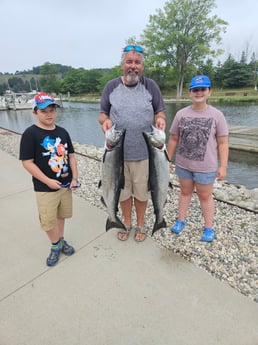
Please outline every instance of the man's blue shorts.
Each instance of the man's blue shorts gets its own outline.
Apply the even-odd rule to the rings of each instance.
[[[175,171],[177,176],[182,179],[191,180],[199,184],[204,184],[202,185],[210,184],[214,183],[214,182],[216,178],[216,172],[193,172],[183,168],[176,166],[176,170]]]

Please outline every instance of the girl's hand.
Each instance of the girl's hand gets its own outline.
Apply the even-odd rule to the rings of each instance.
[[[170,173],[173,173],[174,172],[174,168],[172,162],[169,162],[169,167]]]

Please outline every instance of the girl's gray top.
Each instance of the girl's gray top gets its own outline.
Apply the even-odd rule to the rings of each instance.
[[[131,87],[123,84],[121,77],[119,77],[109,81],[104,88],[101,99],[101,111],[110,117],[111,121],[116,125],[115,129],[126,129],[126,132],[124,146],[124,160],[134,161],[143,160],[148,158],[148,151],[142,132],[151,132],[155,114],[165,110],[165,105],[158,85],[151,79],[142,76],[139,83],[135,86]]]

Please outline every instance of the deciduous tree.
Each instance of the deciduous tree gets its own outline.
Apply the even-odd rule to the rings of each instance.
[[[212,15],[212,11],[216,6],[214,0],[171,0],[166,2],[164,8],[156,10],[156,14],[150,16],[149,23],[141,37],[141,41],[145,48],[147,54],[148,60],[154,67],[163,66],[173,67],[176,73],[177,83],[177,97],[181,97],[185,77],[188,65],[200,66],[208,56],[213,57],[217,56],[223,52],[219,49],[213,49],[214,42],[217,45],[221,43],[221,33],[226,31],[227,22],[221,19],[216,15]]]

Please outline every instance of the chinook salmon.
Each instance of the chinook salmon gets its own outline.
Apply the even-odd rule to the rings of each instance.
[[[153,131],[148,133],[143,131],[143,135],[147,145],[149,154],[149,188],[151,195],[154,211],[156,217],[154,226],[152,231],[152,235],[159,229],[167,226],[166,222],[164,218],[164,207],[167,199],[167,195],[168,189],[170,183],[169,162],[166,150],[165,139],[166,139],[165,132],[157,129],[153,127]]]
[[[106,223],[106,231],[112,228],[126,229],[125,225],[122,222],[117,216],[119,199],[121,190],[124,186],[124,162],[123,147],[125,134],[125,130],[115,130],[114,125],[110,130],[106,131],[105,136],[106,137],[105,144],[105,148],[102,160],[102,176],[98,187],[102,186],[102,195],[101,200],[103,204],[107,207],[108,217]]]

